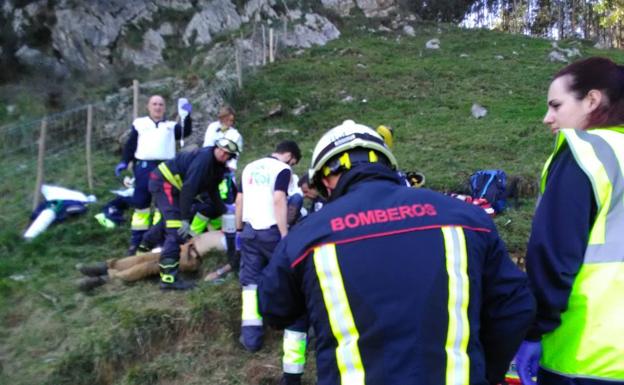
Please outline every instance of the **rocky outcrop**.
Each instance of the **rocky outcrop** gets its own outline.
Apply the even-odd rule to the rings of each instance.
[[[30,68],[39,68],[43,73],[51,75],[56,78],[64,78],[68,76],[69,72],[68,68],[55,59],[46,55],[39,50],[24,45],[15,52],[15,56],[18,62],[23,65]]]
[[[297,11],[291,11],[288,17],[293,21],[294,27],[292,32],[287,34],[283,35],[281,40],[284,45],[291,47],[309,48],[314,45],[324,45],[329,41],[338,38],[340,34],[339,30],[326,18],[317,14],[310,13],[303,15]]]
[[[212,42],[212,38],[213,34],[224,32],[238,29],[241,25],[241,18],[238,14],[234,5],[228,0],[215,0],[206,4],[201,11],[193,16],[184,33],[183,38],[184,43],[187,47],[193,44],[202,45],[206,45]]]
[[[326,8],[333,11],[338,15],[344,17],[350,15],[352,9],[354,8],[355,4],[354,0],[321,0],[322,5]]]
[[[131,48],[125,47],[122,52],[122,58],[132,63],[137,66],[150,69],[163,62],[162,52],[166,45],[164,40],[160,33],[150,28],[143,36],[143,44],[141,50],[136,50]]]
[[[386,17],[398,11],[398,0],[356,0],[357,5],[364,13],[366,17]]]

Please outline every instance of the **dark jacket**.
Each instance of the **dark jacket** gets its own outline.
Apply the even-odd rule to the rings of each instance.
[[[396,173],[381,165],[368,164],[356,167],[342,175],[329,203],[321,210],[296,226],[278,246],[259,283],[259,308],[267,324],[283,328],[307,311],[316,334],[318,385],[341,384],[336,351],[338,338],[330,325],[330,314],[320,285],[322,266],[316,266],[315,247],[334,244],[345,295],[359,336],[357,342],[367,384],[444,384],[447,368],[446,344],[450,318],[458,315],[449,311],[449,276],[443,226],[461,228],[465,237],[467,267],[462,277],[453,276],[453,282],[464,282],[470,290],[452,290],[452,297],[467,300],[466,311],[469,334],[466,351],[469,362],[471,384],[492,384],[500,382],[533,317],[535,304],[524,275],[511,261],[491,219],[479,208],[429,190],[402,187]]]
[[[218,189],[218,185],[223,179],[226,168],[225,164],[218,162],[214,157],[214,147],[205,147],[189,152],[181,152],[173,159],[165,162],[165,163],[173,175],[179,175],[182,181],[182,188],[180,192],[179,202],[182,221],[192,219],[191,206],[195,197],[201,194],[206,193],[215,205],[223,206]],[[163,177],[158,168],[154,171]],[[220,211],[224,211],[224,207],[221,207]]]

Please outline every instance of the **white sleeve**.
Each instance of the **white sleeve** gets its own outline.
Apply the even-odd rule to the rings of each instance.
[[[209,124],[206,130],[203,146],[203,147],[214,146],[215,143],[218,138],[217,139],[217,134],[219,123],[218,121]]]

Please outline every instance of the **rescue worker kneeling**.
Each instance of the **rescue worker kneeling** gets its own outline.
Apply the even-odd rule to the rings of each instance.
[[[192,288],[191,284],[178,278],[180,245],[189,237],[191,232],[190,223],[192,216],[191,207],[196,196],[206,192],[213,204],[222,204],[218,190],[218,186],[223,178],[225,170],[225,164],[229,159],[238,156],[240,145],[226,136],[217,141],[215,147],[206,147],[190,152],[181,153],[171,160],[160,164],[156,170],[150,174],[149,189],[165,221],[165,239],[160,260],[161,289],[185,290]]]
[[[308,315],[316,334],[318,385],[339,384],[357,385],[372,384],[496,384],[502,381],[508,366],[534,315],[536,303],[529,290],[526,277],[511,261],[491,219],[481,209],[426,189],[415,189],[401,186],[396,171],[397,161],[376,131],[352,121],[347,121],[324,134],[313,152],[310,180],[330,200],[321,210],[295,226],[277,247],[258,283],[259,308],[265,323],[282,329],[304,314]]]

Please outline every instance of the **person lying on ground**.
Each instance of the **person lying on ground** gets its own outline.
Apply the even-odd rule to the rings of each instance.
[[[160,252],[150,252],[122,258],[114,258],[90,264],[79,264],[75,267],[86,276],[77,281],[78,288],[82,291],[88,291],[114,280],[119,280],[125,283],[129,283],[154,276],[158,276]],[[180,247],[180,272],[196,272],[201,265],[203,257],[212,251],[227,251],[225,235],[219,231],[204,233],[191,239]],[[223,270],[214,279],[219,278],[231,270],[229,264],[217,270]]]

